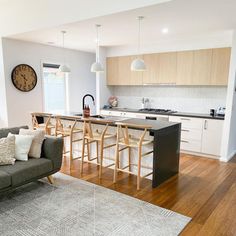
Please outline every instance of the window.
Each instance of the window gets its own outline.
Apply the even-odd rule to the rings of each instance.
[[[66,93],[67,89],[67,85],[66,81],[65,74],[58,71],[59,65],[49,64],[45,64],[44,62],[43,67],[43,79],[44,99],[44,110],[48,112],[63,110],[67,110],[67,95]]]

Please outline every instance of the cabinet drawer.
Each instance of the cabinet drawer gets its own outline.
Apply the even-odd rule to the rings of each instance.
[[[177,116],[170,116],[169,119],[169,121],[176,122],[178,122],[182,124],[182,129],[202,129],[203,122],[202,119],[198,118],[181,117]]]
[[[188,140],[196,140],[201,141],[202,137],[202,132],[201,130],[191,129],[186,129],[182,128],[181,131],[181,139]]]
[[[189,140],[181,139],[181,147],[180,145],[181,150],[183,150],[195,152],[201,152],[201,141],[193,140]]]

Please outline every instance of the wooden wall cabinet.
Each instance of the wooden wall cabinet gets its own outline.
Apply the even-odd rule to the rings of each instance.
[[[193,69],[191,85],[210,85],[211,83],[211,75],[212,57],[212,49],[205,49],[203,50],[196,50],[194,51],[193,62]]]
[[[177,52],[177,67],[176,84],[179,85],[191,85],[192,83],[193,64],[194,51],[184,51],[182,52]]]
[[[118,85],[118,57],[109,57],[108,59],[107,57],[106,64],[106,68],[107,72],[106,74],[107,80],[107,84],[110,85]]]
[[[217,48],[215,49],[207,49],[187,51],[162,53],[147,54],[143,56],[147,69],[145,72],[131,72],[130,67],[131,63],[135,56],[111,57],[107,59],[107,85],[152,85],[171,84],[193,86],[226,86],[228,82],[229,69],[231,48]]]
[[[129,82],[131,75],[130,65],[131,61],[130,56],[121,56],[123,57],[118,57],[118,79],[117,84],[120,85],[129,85]]]
[[[147,70],[143,72],[143,84],[154,84],[158,83],[158,79],[159,67],[160,64],[159,59],[159,54],[155,53],[156,54],[147,54],[143,56],[143,57],[146,67]]]
[[[141,72],[137,72],[131,71],[130,67],[131,67],[132,60],[136,58],[135,56],[124,56],[120,57],[111,57],[107,58],[107,84],[110,85],[142,85],[143,83],[142,79],[143,75],[143,73]]]
[[[158,83],[160,84],[176,84],[176,80],[177,62],[177,53],[175,52],[171,52],[169,53],[160,53],[159,56],[159,64]]]
[[[212,59],[211,74],[211,85],[227,85],[228,83],[229,70],[230,62],[231,48],[215,48],[217,49],[213,49]]]
[[[175,52],[172,52],[168,53],[162,53],[148,54],[143,56],[147,69],[143,74],[143,84],[175,84],[176,82],[176,73],[177,53]]]

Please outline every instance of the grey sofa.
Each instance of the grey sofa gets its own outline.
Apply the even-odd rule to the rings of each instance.
[[[26,162],[22,161],[16,161],[14,165],[0,166],[0,194],[8,191],[20,186],[39,179],[50,176],[60,170],[62,162],[63,142],[63,138],[51,137],[46,137],[43,143],[42,148],[41,158],[37,159],[31,158]],[[18,134],[20,128],[29,128],[26,126],[20,126],[22,127],[8,128],[0,129],[0,138],[6,137],[10,131],[12,134]]]

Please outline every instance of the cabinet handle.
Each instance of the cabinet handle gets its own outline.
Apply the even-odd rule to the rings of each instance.
[[[180,118],[180,120],[184,120],[189,121],[191,120],[187,118]]]
[[[189,142],[185,140],[181,140],[181,142],[185,143],[189,143]]]
[[[207,120],[204,120],[204,129],[206,130],[208,126],[208,124]]]
[[[186,132],[190,132],[190,130],[183,129],[180,131]]]
[[[160,83],[156,82],[158,83],[143,83],[144,86],[151,86],[154,85],[152,86],[159,85],[176,85],[176,83]]]

